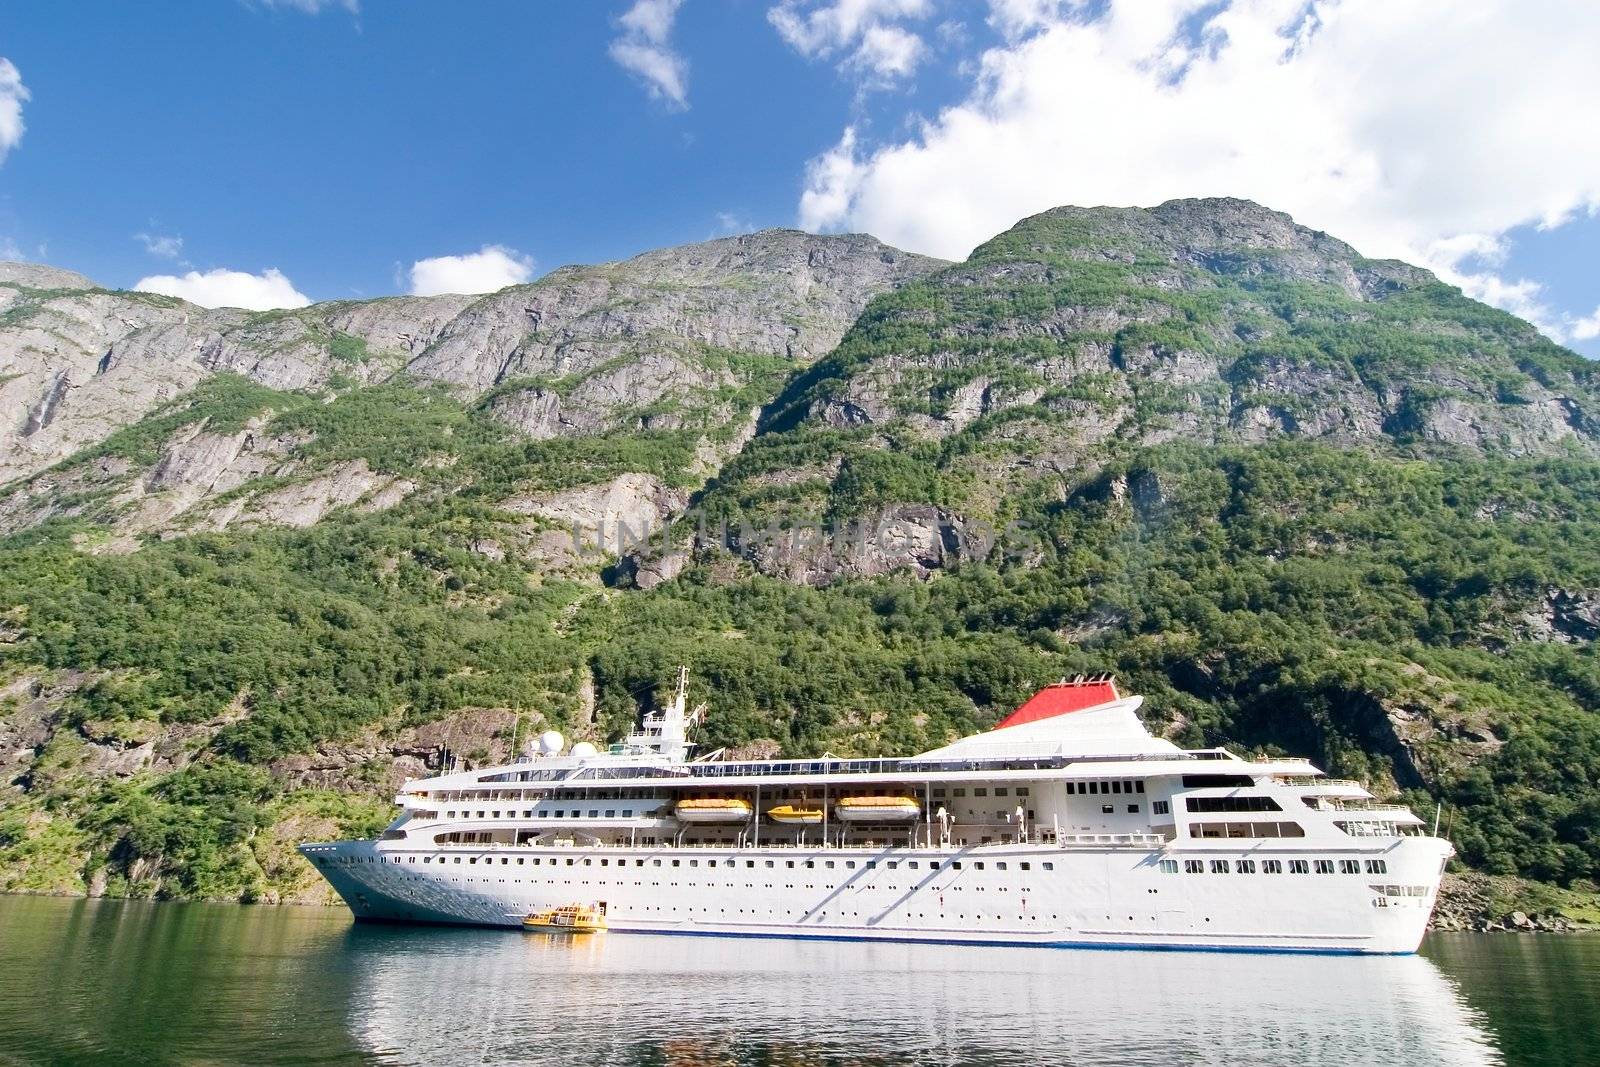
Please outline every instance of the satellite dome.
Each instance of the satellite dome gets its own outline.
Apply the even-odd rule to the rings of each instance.
[[[558,754],[565,744],[563,735],[558,730],[549,730],[541,734],[538,740],[538,747],[541,754],[548,756]]]
[[[595,745],[586,741],[575,743],[571,750],[571,756],[578,758],[588,758],[597,755],[597,749]]]

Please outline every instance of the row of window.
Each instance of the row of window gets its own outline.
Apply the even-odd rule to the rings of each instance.
[[[1280,859],[1241,859],[1183,860],[1181,868],[1178,859],[1159,860],[1160,870],[1165,873],[1203,874],[1209,872],[1215,874],[1237,873],[1252,874],[1258,873],[1269,874],[1284,874],[1286,862],[1288,874],[1335,874],[1363,874],[1363,861],[1352,859],[1332,860]],[[1366,874],[1387,874],[1386,861],[1381,859],[1367,859],[1364,868]]]
[[[993,787],[992,796],[999,798],[1014,795],[1020,798],[1027,798],[1030,794],[1029,787],[1021,786],[1017,787]],[[988,797],[992,791],[987,787],[973,787],[971,796],[979,798]],[[946,799],[946,790],[942,788],[936,788],[931,790],[931,797],[936,800]],[[956,798],[967,797],[967,788],[959,787],[950,790],[950,796]]]
[[[1066,792],[1070,795],[1141,794],[1145,793],[1145,783],[1141,780],[1113,780],[1109,781],[1066,782]]]
[[[1274,812],[1282,810],[1277,801],[1270,796],[1246,795],[1247,796],[1190,797],[1186,798],[1187,811],[1194,813],[1237,812]]]
[[[627,867],[630,863],[635,867],[652,866],[688,867],[735,868],[741,861],[734,859],[652,859],[648,861],[644,859],[600,858],[597,863],[593,857],[540,857],[503,857],[498,858],[500,865],[525,865],[576,866]],[[896,870],[903,866],[912,870],[919,870],[925,865],[927,870],[964,870],[964,861],[869,860],[864,862],[864,869],[871,870],[879,868],[880,864],[888,870]],[[841,863],[844,869],[853,870],[859,866],[856,860],[790,860],[782,861],[785,868],[816,868],[833,869]],[[433,862],[461,864],[464,858],[470,864],[484,863],[492,865],[498,857],[454,857],[425,855],[421,858],[424,864]],[[966,861],[974,870],[985,870],[990,865],[996,870],[1004,871],[1009,869],[1009,861]],[[417,856],[380,858],[382,862],[397,863],[417,863]],[[1020,871],[1030,871],[1033,863],[1019,860],[1016,865]],[[767,859],[760,862],[766,868],[777,867],[777,860]],[[1054,871],[1053,861],[1041,862],[1042,870]],[[758,861],[746,859],[742,861],[745,868],[755,868]]]
[[[472,810],[447,810],[444,817],[453,818],[459,816],[463,818],[519,818],[519,813],[517,809]],[[525,809],[520,812],[520,818],[568,818],[566,809],[539,811],[535,809]],[[615,818],[619,816],[619,809],[588,809],[587,818],[600,818],[602,810],[605,818]],[[620,809],[620,816],[626,818],[634,817],[636,812],[634,808]],[[570,818],[585,818],[585,810],[571,809]],[[429,813],[419,812],[417,817],[424,818],[428,817]]]

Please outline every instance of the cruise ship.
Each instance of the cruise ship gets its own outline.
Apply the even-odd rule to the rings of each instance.
[[[304,854],[361,919],[519,927],[529,913],[572,905],[598,906],[611,931],[1075,947],[1405,954],[1419,946],[1451,848],[1407,808],[1380,803],[1357,782],[1332,780],[1304,759],[1243,759],[1224,749],[1185,750],[1148,732],[1137,713],[1143,698],[1121,695],[1110,676],[1068,678],[1043,688],[990,730],[905,758],[728,759],[721,751],[697,756],[689,737],[705,708],[688,709],[687,671],[681,669],[672,702],[645,715],[633,735],[605,750],[549,732],[515,762],[407,782],[398,795],[399,814],[377,840],[301,844]]]

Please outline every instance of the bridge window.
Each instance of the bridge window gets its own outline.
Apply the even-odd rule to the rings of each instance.
[[[1292,874],[1309,874],[1310,870],[1308,861],[1303,859],[1291,859],[1289,862],[1289,872]]]
[[[1359,874],[1361,871],[1361,865],[1359,860],[1347,859],[1339,861],[1340,872],[1347,874]]]
[[[1333,860],[1323,859],[1319,859],[1315,861],[1315,871],[1319,874],[1331,874],[1335,873],[1335,866]]]
[[[1255,861],[1247,859],[1235,861],[1235,872],[1242,874],[1252,874],[1256,873],[1256,865]]]
[[[1262,861],[1262,871],[1266,874],[1282,874],[1282,864],[1280,860],[1272,859]]]
[[[1160,815],[1166,815],[1170,814],[1170,803],[1165,800],[1157,800],[1152,803],[1152,808],[1153,814]]]
[[[1159,862],[1159,870],[1163,873],[1178,873],[1179,869],[1179,864],[1177,860],[1171,859],[1164,859]]]
[[[1282,809],[1275,799],[1267,796],[1248,796],[1210,797],[1186,797],[1186,809],[1191,812],[1240,812],[1281,811]]]
[[[1386,861],[1381,859],[1370,859],[1366,861],[1366,872],[1372,874],[1382,874],[1387,873]]]
[[[1184,869],[1186,873],[1193,874],[1199,874],[1204,873],[1205,868],[1204,861],[1196,859],[1184,860]]]
[[[1211,860],[1211,873],[1228,873],[1229,867],[1227,860]]]

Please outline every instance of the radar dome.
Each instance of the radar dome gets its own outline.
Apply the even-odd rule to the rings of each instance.
[[[595,745],[586,741],[575,743],[570,753],[573,757],[582,758],[588,758],[597,755],[597,749]]]
[[[538,747],[541,754],[548,756],[558,754],[564,746],[564,737],[559,731],[549,730],[541,734],[538,740]]]

